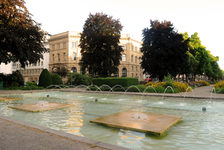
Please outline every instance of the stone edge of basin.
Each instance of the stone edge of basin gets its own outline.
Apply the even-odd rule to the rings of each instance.
[[[21,126],[23,126],[27,128],[39,130],[46,133],[52,134],[56,136],[58,136],[62,138],[74,141],[76,141],[80,142],[94,145],[105,149],[114,150],[130,150],[127,148],[122,147],[115,145],[109,144],[101,142],[86,138],[87,137],[82,137],[71,134],[65,132],[52,129],[40,126],[27,123],[26,123],[19,121],[15,120],[2,116],[0,116],[0,119],[4,120],[17,124]]]

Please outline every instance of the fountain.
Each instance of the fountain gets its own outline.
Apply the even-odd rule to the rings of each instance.
[[[39,112],[52,110],[65,108],[67,107],[74,106],[71,104],[55,103],[52,102],[50,103],[46,101],[40,101],[38,102],[33,104],[29,104],[15,105],[9,106],[7,107],[19,110],[27,111],[32,112]]]
[[[127,110],[129,111],[124,111],[106,116],[101,117],[90,121],[90,122],[94,123],[101,124],[112,127],[124,129],[132,130],[140,132],[148,133],[161,136],[172,126],[181,120],[181,116],[175,116],[164,114],[159,114],[148,112],[142,112]]]

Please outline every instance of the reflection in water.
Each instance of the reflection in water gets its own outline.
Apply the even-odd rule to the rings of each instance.
[[[76,103],[74,107],[70,107],[69,109],[66,109],[66,111],[68,115],[68,119],[66,121],[66,132],[80,136],[83,136],[81,132],[80,131],[80,130],[83,125],[83,114],[82,109],[83,109],[81,104],[80,103]]]
[[[140,142],[140,140],[144,139],[145,137],[145,133],[141,133],[127,130],[121,129],[120,130],[119,134],[118,132],[119,138],[117,142],[118,145],[132,144]]]

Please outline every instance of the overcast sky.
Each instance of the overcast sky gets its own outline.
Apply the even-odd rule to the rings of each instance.
[[[150,26],[150,19],[163,21],[164,20],[171,21],[178,32],[188,32],[190,35],[197,31],[198,33],[203,45],[214,55],[219,57],[219,65],[224,71],[224,50],[223,46],[224,40],[224,0],[25,0],[29,12],[33,14],[33,19],[42,24],[42,29],[51,34],[55,34],[67,31],[82,31],[83,25],[89,14],[90,13],[103,12],[111,16],[116,19],[120,19],[121,24],[123,25],[123,29],[122,33],[128,33],[140,39],[142,38],[142,30],[145,28]]]

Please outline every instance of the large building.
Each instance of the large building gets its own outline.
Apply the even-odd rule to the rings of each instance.
[[[49,40],[50,50],[49,59],[49,69],[52,73],[53,72],[59,69],[65,68],[71,72],[76,72],[80,73],[80,69],[79,62],[81,58],[80,48],[79,46],[80,36],[80,32],[73,32],[69,31],[67,32],[61,33],[54,35],[51,36]],[[117,76],[122,77],[120,76],[127,77],[136,77],[140,80],[143,80],[143,72],[140,65],[142,53],[140,52],[141,42],[138,41],[134,39],[130,36],[130,35],[126,34],[121,36],[120,43],[124,50],[122,53],[122,59],[118,68],[118,72]]]

